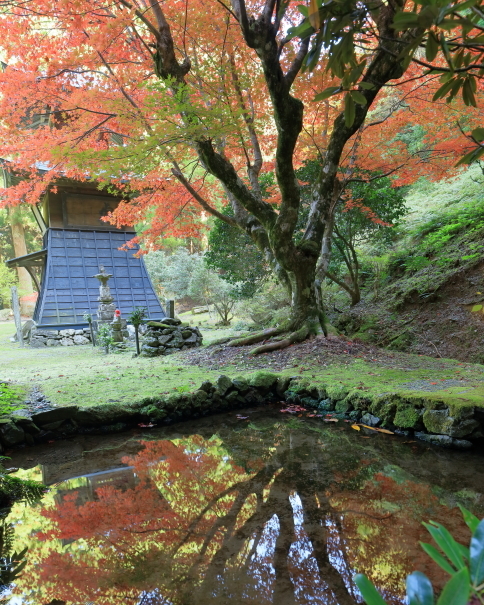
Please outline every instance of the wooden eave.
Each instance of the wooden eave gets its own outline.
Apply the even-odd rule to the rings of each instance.
[[[45,258],[47,254],[47,248],[39,251],[22,256],[7,260],[5,263],[9,268],[20,267],[35,267],[42,266]]]

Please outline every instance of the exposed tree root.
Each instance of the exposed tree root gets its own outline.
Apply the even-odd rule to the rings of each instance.
[[[255,333],[231,340],[225,345],[229,347],[246,346],[272,339],[271,341],[253,349],[249,354],[256,355],[266,352],[283,349],[293,344],[304,341],[310,335],[318,335],[322,331],[327,338],[327,331],[324,322],[308,322],[297,330],[295,325],[290,323],[276,328],[271,328]]]
[[[272,337],[276,336],[280,334],[284,331],[284,328],[271,328],[255,333],[248,336],[238,338],[229,342],[227,346],[233,347],[240,346],[244,346],[254,344],[265,340]]]
[[[210,346],[216,346],[224,344],[231,340],[231,339],[230,335],[229,337],[224,337],[216,340],[211,343]]]
[[[264,344],[250,351],[250,354],[255,355],[261,354],[261,353],[284,349],[293,344],[304,341],[308,336],[310,332],[309,328],[306,326],[304,326],[298,330],[291,333],[284,339]]]

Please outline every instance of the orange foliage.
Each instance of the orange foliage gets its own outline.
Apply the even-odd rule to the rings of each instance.
[[[94,179],[104,186],[115,184],[128,198],[108,219],[115,224],[142,224],[147,245],[157,246],[160,235],[196,237],[205,229],[202,209],[171,172],[175,160],[196,191],[215,209],[226,203],[224,189],[206,173],[194,150],[194,138],[204,136],[218,140],[220,149],[231,160],[241,179],[247,183],[246,164],[254,161],[253,132],[257,136],[263,161],[262,172],[272,171],[277,140],[271,101],[256,54],[244,44],[238,25],[219,1],[162,2],[180,58],[187,55],[191,62],[185,93],[177,95],[155,75],[149,27],[136,12],[137,3],[114,1],[34,0],[10,3],[10,10],[0,17],[0,35],[7,67],[0,75],[0,156],[8,159],[9,167],[30,177],[8,190],[1,190],[2,204],[35,203],[56,178]],[[445,177],[467,144],[456,125],[457,118],[469,125],[476,123],[478,113],[455,100],[453,105],[429,102],[438,85],[434,77],[423,77],[419,66],[410,67],[402,80],[383,90],[364,127],[347,147],[343,170],[351,166],[386,173],[398,169],[396,185],[408,184],[421,176]],[[295,165],[317,156],[325,148],[335,116],[341,111],[339,97],[316,103],[313,96],[327,86],[339,84],[323,72],[324,62],[313,72],[300,73],[293,86],[293,94],[305,103],[304,127],[296,150]],[[421,124],[425,128],[424,150],[413,154],[397,136],[411,125]],[[280,58],[286,70],[295,56],[297,45],[287,43]],[[288,25],[297,18],[297,2],[290,2],[286,18]],[[281,193],[275,188],[269,192],[269,202],[278,205]],[[259,5],[255,0],[247,5],[256,12]],[[27,127],[37,120],[37,128]],[[185,117],[189,107],[190,121]]]

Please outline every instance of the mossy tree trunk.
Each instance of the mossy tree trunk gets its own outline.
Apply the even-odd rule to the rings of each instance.
[[[247,127],[250,153],[246,150],[246,172],[241,174],[225,153],[223,140],[209,134],[194,136],[193,147],[203,168],[220,182],[233,209],[233,217],[227,217],[218,211],[192,187],[179,165],[173,160],[173,173],[205,211],[246,232],[263,253],[278,279],[291,293],[292,313],[288,330],[293,331],[288,340],[325,330],[316,282],[316,264],[321,253],[327,225],[332,224],[337,200],[342,192],[338,172],[345,145],[364,123],[368,111],[381,88],[390,80],[401,77],[403,70],[398,56],[401,49],[400,34],[392,28],[393,18],[402,5],[398,2],[381,8],[375,20],[375,27],[382,42],[373,52],[366,68],[360,93],[365,99],[367,105],[356,105],[353,123],[349,126],[343,110],[333,122],[326,149],[322,153],[320,173],[313,190],[313,198],[302,237],[298,223],[301,206],[300,190],[295,173],[294,158],[299,136],[303,128],[303,102],[292,94],[292,85],[301,70],[309,49],[310,37],[300,40],[298,51],[289,65],[281,47],[281,24],[279,3],[267,0],[261,9],[252,9],[258,14],[248,15],[245,0],[235,0],[230,4],[236,27],[240,27],[246,46],[254,50],[264,76],[266,90],[270,98],[276,133],[274,156],[275,174],[280,201],[276,208],[264,200],[259,179],[262,164],[262,153],[253,119],[245,103],[242,90],[238,96],[240,110]],[[183,99],[183,109],[180,114],[188,128],[199,123],[196,108],[190,109],[186,77],[191,67],[189,59],[178,62],[169,25],[164,16],[161,4],[157,4],[160,35],[156,42],[156,72],[160,78],[170,79],[170,85]]]

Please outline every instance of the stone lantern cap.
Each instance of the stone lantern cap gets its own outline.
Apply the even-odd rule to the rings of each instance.
[[[100,273],[97,274],[92,277],[94,277],[98,279],[101,283],[102,286],[106,286],[108,281],[114,275],[110,274],[107,274],[103,265],[99,266]]]

